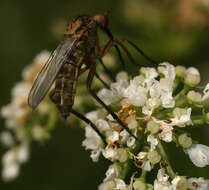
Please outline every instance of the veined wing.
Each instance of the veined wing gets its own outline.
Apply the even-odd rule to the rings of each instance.
[[[63,44],[58,46],[53,52],[45,64],[35,80],[29,94],[28,101],[29,106],[34,109],[36,108],[41,101],[45,96],[53,83],[59,71],[71,53],[75,43],[78,40],[75,38],[70,38],[65,40]]]

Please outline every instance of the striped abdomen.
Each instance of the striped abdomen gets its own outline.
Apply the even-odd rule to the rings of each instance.
[[[67,118],[69,115],[71,111],[72,107],[74,103],[74,99],[76,88],[78,73],[79,69],[78,65],[75,65],[69,62],[68,62],[64,64],[59,73],[57,76],[54,90],[53,90],[51,95],[51,99],[56,105],[64,118]]]

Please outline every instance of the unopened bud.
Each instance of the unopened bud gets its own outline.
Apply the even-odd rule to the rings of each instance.
[[[184,79],[185,84],[190,85],[188,86],[194,87],[199,84],[200,80],[200,75],[199,71],[195,68],[193,67],[191,67],[187,69],[185,74]]]
[[[151,120],[151,122],[150,120],[147,124],[147,130],[151,132],[151,134],[154,134],[158,132],[159,130],[159,124]]]
[[[140,180],[136,180],[133,184],[134,190],[146,190],[147,188],[146,189],[146,184]]]
[[[192,138],[187,136],[187,134],[185,133],[183,134],[181,134],[178,138],[179,144],[184,148],[189,148],[192,144]]]
[[[149,152],[147,157],[152,164],[156,164],[156,163],[160,162],[161,158],[161,157],[158,152],[154,150],[154,151]]]
[[[186,70],[187,69],[183,66],[179,66],[181,65],[177,66],[176,65],[175,71],[176,69],[176,75],[179,77],[183,78],[185,74]]]
[[[187,95],[187,98],[190,104],[195,103],[196,103],[200,102],[202,98],[201,94],[192,90],[193,91],[189,91]]]
[[[117,151],[118,157],[119,162],[125,162],[128,158],[128,154],[126,150],[127,149],[121,148],[120,147]]]

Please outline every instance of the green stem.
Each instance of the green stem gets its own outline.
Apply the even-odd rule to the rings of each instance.
[[[167,166],[167,168],[166,168],[169,175],[172,179],[176,176],[175,173],[172,168],[170,163],[168,159],[168,157],[162,144],[160,140],[158,143],[158,147],[157,145],[160,155],[161,155],[163,160],[166,162]]]
[[[190,89],[190,87],[186,85],[184,87],[174,98],[175,101],[181,97],[181,96],[186,94]]]
[[[146,177],[147,171],[144,170],[143,169],[140,177],[141,181],[145,182],[146,181]]]

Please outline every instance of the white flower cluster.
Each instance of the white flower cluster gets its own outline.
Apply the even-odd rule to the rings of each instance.
[[[6,181],[12,180],[17,177],[19,173],[20,165],[28,160],[30,151],[29,144],[32,139],[41,141],[46,135],[46,134],[43,128],[37,124],[33,126],[27,127],[28,119],[30,114],[30,110],[27,102],[28,94],[32,85],[33,81],[35,77],[42,67],[48,58],[51,53],[44,51],[37,55],[32,64],[28,66],[24,69],[22,74],[23,80],[15,85],[15,86],[12,90],[12,98],[11,103],[1,108],[1,116],[6,119],[5,125],[6,129],[0,134],[0,141],[3,146],[8,149],[2,158],[2,178]],[[48,109],[48,103],[44,103],[39,106],[38,111],[41,115],[42,114],[46,113]],[[29,130],[31,130],[30,133],[32,134],[28,134]]]
[[[154,182],[154,190],[192,190],[208,190],[209,188],[209,180],[207,180],[203,178],[190,178],[188,179],[184,176],[176,176],[170,183],[169,178],[169,177],[166,173],[165,169],[163,168],[158,170],[157,178]]]
[[[116,78],[116,82],[110,84],[110,89],[103,88],[98,92],[98,96],[115,111],[121,121],[125,123],[132,133],[140,139],[144,140],[145,144],[141,146],[134,137],[130,136],[128,132],[121,126],[105,111],[102,108],[87,114],[87,117],[97,126],[100,131],[106,138],[107,145],[105,146],[101,139],[90,126],[86,126],[86,138],[83,142],[83,146],[87,149],[91,150],[91,157],[93,161],[98,161],[100,155],[102,155],[107,159],[115,163],[108,169],[105,179],[99,188],[100,190],[109,189],[129,189],[133,188],[137,190],[141,190],[137,184],[144,184],[144,189],[153,188],[156,190],[163,189],[167,190],[188,189],[196,189],[192,186],[183,188],[184,180],[187,181],[186,177],[173,176],[172,182],[168,182],[168,178],[162,177],[165,174],[161,174],[165,167],[160,170],[157,178],[154,183],[154,187],[150,187],[141,180],[134,179],[130,185],[126,185],[124,181],[124,176],[120,176],[120,170],[116,166],[118,162],[124,167],[131,159],[135,166],[143,171],[150,172],[153,168],[155,164],[163,165],[163,163],[169,164],[162,149],[161,141],[168,143],[173,142],[184,149],[184,151],[188,153],[189,157],[194,164],[199,167],[203,167],[209,164],[209,147],[204,145],[193,143],[192,139],[185,130],[188,127],[194,126],[196,123],[207,124],[209,120],[209,114],[204,112],[204,107],[209,98],[209,85],[207,85],[203,92],[203,96],[194,90],[200,81],[200,76],[199,71],[195,68],[191,67],[187,69],[181,65],[176,67],[166,62],[159,64],[158,69],[146,67],[141,67],[139,75],[130,80],[126,72],[120,72]],[[201,114],[201,119],[197,120],[193,120],[192,109],[197,108]]]

